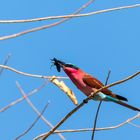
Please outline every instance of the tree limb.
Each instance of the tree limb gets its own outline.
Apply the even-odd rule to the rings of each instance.
[[[121,123],[120,124],[108,127],[98,128],[95,129],[95,131],[100,131],[109,130],[116,129],[123,126],[127,124],[131,124],[132,121],[138,118],[140,118],[140,113],[138,113],[138,114],[132,117]],[[93,131],[93,128],[84,128],[82,129],[75,129],[61,130],[55,130],[53,134],[60,133],[65,133],[80,132],[84,132]],[[43,133],[45,134],[42,134],[38,136],[35,138],[33,139],[36,140],[37,140],[44,137],[47,133]],[[135,127],[137,127],[136,125]]]
[[[72,18],[83,17],[90,16],[103,13],[114,11],[119,10],[128,9],[133,8],[140,7],[140,4],[132,4],[134,5],[129,5],[117,7],[105,9],[92,12],[81,14],[74,14],[76,15],[72,14],[68,15],[52,16],[38,18],[30,19],[13,20],[0,20],[0,21],[1,24],[5,23],[3,24],[9,23],[7,24],[20,23],[35,22],[37,22],[47,20],[61,19],[64,18]]]

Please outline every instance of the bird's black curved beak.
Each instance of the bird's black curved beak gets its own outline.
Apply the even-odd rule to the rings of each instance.
[[[66,65],[66,63],[55,58],[51,59],[52,63],[56,66],[57,71],[60,72],[62,67]]]

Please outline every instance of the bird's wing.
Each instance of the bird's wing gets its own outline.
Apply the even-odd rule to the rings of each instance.
[[[99,89],[103,87],[104,86],[99,80],[94,77],[92,77],[92,76],[87,74],[87,75],[84,76],[83,81],[84,83],[90,87],[97,89]],[[114,98],[116,98],[120,100],[127,101],[128,101],[127,98],[124,97],[113,93],[112,91],[106,88],[102,90],[101,91],[101,92]]]
[[[99,89],[103,87],[104,86],[103,83],[102,83],[97,79],[95,77],[91,77],[93,76],[87,74],[87,75],[84,76],[83,81],[85,84],[93,88]],[[109,95],[113,97],[115,97],[115,96],[112,92],[112,91],[108,89],[104,89],[101,91],[105,94]]]

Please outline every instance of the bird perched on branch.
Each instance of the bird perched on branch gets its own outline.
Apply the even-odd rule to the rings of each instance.
[[[80,91],[81,91],[87,96],[88,96],[92,93],[96,91],[104,86],[99,80],[83,71],[78,67],[72,64],[68,63],[66,63],[55,58],[53,58],[52,61],[53,63],[56,67],[58,72],[60,72],[62,68],[67,75]],[[124,102],[122,101],[128,101],[127,98],[124,97],[116,94],[112,92],[112,91],[107,88],[106,88],[104,89],[103,89],[99,92],[93,96],[93,100],[101,101],[109,101],[114,102],[121,105],[126,107],[135,111],[140,111],[140,109],[139,109]]]

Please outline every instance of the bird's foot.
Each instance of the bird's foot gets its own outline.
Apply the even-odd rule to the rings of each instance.
[[[83,101],[84,103],[88,103],[88,100],[84,99]]]

